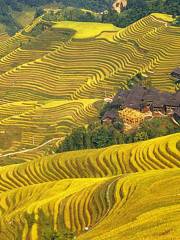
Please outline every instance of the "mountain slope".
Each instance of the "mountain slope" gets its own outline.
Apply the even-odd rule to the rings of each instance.
[[[21,239],[29,239],[33,240],[40,239],[44,227],[51,226],[54,230],[73,232],[78,239],[131,239],[137,239],[141,238],[150,239],[165,239],[172,238],[177,240],[179,232],[179,220],[178,215],[180,200],[179,196],[180,192],[179,185],[180,177],[179,164],[179,144],[180,134],[176,134],[165,137],[135,144],[115,146],[110,147],[106,149],[82,151],[60,154],[23,164],[0,168],[0,188],[1,194],[0,205],[1,225],[0,239],[6,240]]]
[[[51,148],[60,141],[75,128],[87,124],[97,119],[99,105],[107,95],[113,95],[119,88],[128,89],[127,81],[138,73],[146,74],[155,88],[168,91],[174,91],[174,82],[168,75],[173,69],[180,65],[179,28],[171,25],[172,17],[167,15],[155,13],[148,16],[123,29],[119,29],[111,24],[63,22],[54,22],[46,21],[40,16],[30,25],[26,26],[23,30],[12,37],[8,37],[6,34],[0,35],[0,142],[0,176],[0,240],[43,240],[52,237],[55,232],[59,232],[63,239],[67,236],[81,240],[129,240],[150,239],[165,240],[169,239],[178,240],[180,232],[179,212],[180,208],[180,168],[180,133],[146,141],[132,144],[112,146],[104,149],[94,149],[56,154],[52,154]]]
[[[22,29],[25,25],[30,23],[33,20],[34,16],[38,16],[43,14],[43,9],[65,9],[65,12],[60,15],[65,15],[65,20],[66,20],[69,10],[71,15],[70,18],[75,14],[75,19],[69,19],[67,20],[77,20],[76,17],[79,17],[80,13],[80,9],[88,9],[95,12],[102,13],[104,10],[108,11],[108,16],[105,14],[101,17],[102,14],[99,15],[99,20],[115,24],[117,26],[124,27],[154,12],[167,13],[177,17],[180,13],[179,0],[130,0],[126,1],[100,0],[55,0],[57,1],[48,0],[0,0],[0,32],[7,32],[12,35],[18,31],[16,30]],[[115,6],[123,1],[122,5],[126,6],[120,14],[112,11],[113,5],[113,1]],[[77,10],[68,9],[67,8],[75,7]],[[95,17],[90,19],[94,21],[98,21]],[[86,16],[84,21],[88,21],[88,16]],[[118,12],[119,7],[115,8]]]
[[[179,33],[179,27],[174,27],[169,24],[171,17],[162,14],[153,14],[146,17],[124,29],[119,29],[110,24],[90,23],[82,23],[66,22],[56,23],[44,21],[41,17],[36,19],[33,24],[28,26],[21,32],[10,38],[4,38],[0,45],[0,53],[1,57],[0,62],[0,87],[1,103],[0,107],[1,117],[0,127],[2,140],[0,144],[3,164],[22,161],[26,161],[37,157],[37,150],[25,153],[19,153],[24,149],[32,149],[54,138],[61,138],[70,133],[72,128],[86,124],[93,119],[97,119],[97,114],[98,102],[103,100],[105,96],[112,95],[120,88],[127,89],[127,81],[140,72],[147,75],[153,86],[166,91],[174,91],[175,87],[174,83],[169,75],[173,69],[180,65],[179,57],[180,51],[179,42],[180,38]],[[63,109],[71,105],[71,110],[61,111],[59,106],[64,106]],[[48,148],[48,144],[43,149],[39,149],[42,154],[46,153]],[[14,155],[5,155],[12,152],[18,153]],[[92,29],[92,31],[87,33],[84,29]],[[15,131],[10,130],[16,126]],[[55,118],[51,117],[52,113]]]
[[[0,172],[4,177],[1,178],[0,185],[2,183],[1,192],[20,187],[21,186],[25,186],[51,181],[69,178],[76,178],[109,177],[121,174],[126,174],[159,169],[178,168],[180,167],[179,156],[179,141],[180,133],[167,136],[133,144],[117,145],[103,149],[87,150],[63,153],[42,158],[29,162],[18,165],[7,166],[0,168]],[[11,183],[12,180],[8,173],[11,172],[11,176],[27,176],[22,183],[21,178],[16,180],[14,184]]]

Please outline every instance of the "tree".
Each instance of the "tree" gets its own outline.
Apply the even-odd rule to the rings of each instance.
[[[36,18],[43,15],[44,13],[44,12],[43,8],[39,7],[37,8],[36,9],[36,10],[34,18]]]
[[[134,142],[148,140],[148,134],[145,132],[137,132],[134,137]]]
[[[112,144],[124,144],[125,142],[125,135],[124,134],[119,132],[118,130],[114,129],[112,129]]]
[[[163,136],[177,132],[180,130],[180,128],[174,124],[170,118],[166,117],[162,117],[160,118],[155,118],[151,120],[147,120],[143,123],[141,125],[138,131],[138,133],[143,132],[147,133],[149,139],[157,137]]]
[[[71,240],[75,239],[75,234],[65,227],[64,224],[62,224],[61,229],[61,231],[55,231],[53,227],[53,218],[52,216],[48,216],[44,213],[42,209],[39,209],[38,214],[39,215],[38,219],[39,230],[40,240]]]
[[[151,87],[152,84],[151,83],[150,78],[149,80],[148,76],[146,76],[141,73],[137,73],[137,74],[127,81],[128,88],[132,89],[135,85],[139,86],[148,87],[148,88]]]
[[[73,131],[72,136],[72,145],[73,149],[83,149],[88,147],[88,144],[86,135],[86,131],[85,127],[80,127],[82,128],[78,128]]]
[[[108,130],[108,128],[103,126],[98,127],[100,128],[94,129],[94,130],[91,135],[91,139],[92,145],[94,148],[98,148],[105,147],[111,145],[112,145],[112,136]]]
[[[178,91],[180,90],[180,79],[177,79],[175,82],[175,90]]]
[[[122,131],[124,127],[124,126],[123,122],[119,120],[120,121],[115,121],[113,124],[114,128],[119,130]]]
[[[138,8],[136,9],[141,8],[147,8],[147,2],[144,0],[128,0],[128,4],[127,8],[129,9],[130,8]]]

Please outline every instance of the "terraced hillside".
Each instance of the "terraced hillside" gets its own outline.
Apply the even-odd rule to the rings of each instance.
[[[77,240],[179,240],[180,232],[180,133],[143,142],[126,145],[117,145],[102,149],[96,149],[56,154],[50,152],[50,148],[59,142],[76,127],[85,125],[97,119],[99,105],[106,96],[113,95],[118,88],[126,89],[128,80],[140,72],[147,74],[153,86],[161,90],[174,91],[175,87],[173,81],[169,78],[169,73],[180,64],[180,37],[179,32],[180,28],[171,26],[172,17],[165,15],[153,14],[144,18],[124,29],[117,28],[110,24],[65,22],[46,22],[40,17],[14,36],[10,37],[4,34],[0,34],[0,240],[41,240],[48,239],[43,235],[55,232],[70,234]]]
[[[7,103],[0,105],[0,142],[1,146],[0,165],[11,164],[16,162],[27,161],[47,153],[47,146],[51,143],[59,141],[74,128],[87,124],[95,119],[97,114],[97,110],[95,106],[97,99],[81,99],[72,101],[66,100],[59,100],[39,102],[37,101],[28,101]],[[39,150],[39,146],[43,146],[46,142],[46,149],[41,147]],[[32,148],[32,151],[27,150]]]
[[[1,114],[0,130],[1,138],[10,140],[0,142],[1,156],[0,164],[11,163],[16,160],[21,161],[25,161],[36,158],[36,150],[26,153],[22,152],[27,149],[33,149],[55,138],[60,139],[70,132],[73,127],[86,124],[91,120],[97,118],[97,102],[106,96],[114,94],[117,89],[122,88],[127,88],[127,81],[139,72],[144,73],[149,76],[153,86],[165,91],[174,91],[175,87],[173,82],[168,75],[173,69],[180,65],[179,57],[180,51],[179,43],[180,39],[179,31],[180,27],[174,27],[170,25],[170,17],[162,15],[153,14],[144,18],[124,29],[119,29],[110,24],[63,22],[59,23],[55,22],[50,23],[38,18],[21,32],[10,38],[1,36],[0,49],[0,110]],[[41,154],[46,154],[48,145],[40,149]],[[15,132],[11,130],[11,126],[16,126]]]
[[[68,153],[64,153],[17,165],[8,166],[0,168],[0,239],[7,240],[21,239],[40,240],[43,234],[43,229],[48,227],[60,232],[65,231],[74,233],[75,239],[79,239],[94,240],[99,239],[103,240],[110,239],[154,239],[161,240],[169,239],[178,240],[180,232],[179,223],[180,197],[180,134],[171,135],[135,144],[113,146],[105,149],[80,151]]]

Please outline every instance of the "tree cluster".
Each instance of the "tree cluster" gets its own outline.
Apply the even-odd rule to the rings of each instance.
[[[152,13],[156,12],[161,13],[165,13],[173,15],[175,17],[180,15],[180,7],[179,0],[166,0],[162,1],[156,0],[152,1],[146,0],[128,0],[128,5],[126,9],[121,13],[120,14],[110,9],[108,13],[109,14],[104,14],[103,18],[103,22],[110,22],[119,27],[125,27],[146,16]]]
[[[9,34],[13,34],[19,30],[20,28],[20,26],[15,20],[12,16],[11,13],[11,9],[10,5],[7,4],[13,2],[10,0],[4,1],[6,0],[0,0],[0,23],[1,23],[5,25],[6,25],[6,30]],[[21,10],[18,7],[18,5],[14,4],[14,10]]]
[[[12,16],[12,11],[23,11],[26,6],[38,8],[36,12],[35,17],[39,16],[43,13],[42,9],[45,4],[55,2],[60,5],[58,6],[61,8],[70,6],[76,8],[72,11],[68,10],[64,12],[63,18],[58,16],[59,19],[66,20],[89,21],[99,21],[100,19],[98,19],[89,12],[82,14],[81,9],[83,8],[92,10],[96,12],[104,12],[101,18],[102,22],[112,23],[117,26],[121,27],[125,27],[132,23],[149,14],[153,12],[158,12],[171,14],[174,16],[180,16],[180,7],[179,0],[128,0],[128,5],[126,9],[120,14],[112,10],[112,6],[113,0],[55,0],[57,1],[49,0],[0,0],[0,23],[7,25],[7,30],[10,34],[14,33],[22,27],[16,22]],[[175,21],[175,25],[179,25],[179,20]],[[106,11],[103,10],[108,10],[108,14]],[[76,9],[79,8],[79,10]],[[49,16],[51,18],[53,17]]]
[[[101,22],[101,18],[100,15],[94,13],[89,11],[84,11],[78,8],[72,7],[63,7],[58,11],[54,13],[54,11],[50,11],[44,14],[44,15],[43,19],[49,21],[71,21],[88,22]]]
[[[172,122],[172,120],[167,117],[163,117],[159,118],[155,118],[151,120],[147,120],[142,123],[138,129],[133,132],[129,133],[122,133],[123,125],[121,121],[117,121],[111,124],[104,125],[99,122],[91,124],[87,128],[83,127],[79,128],[73,130],[71,134],[66,137],[65,139],[55,151],[56,152],[63,152],[76,150],[89,149],[106,147],[117,144],[131,143],[150,139],[167,135],[179,132],[180,128]]]
[[[83,127],[78,128],[73,130],[71,134],[67,136],[63,142],[56,151],[56,152],[60,152],[76,150],[95,148],[100,148],[112,145],[117,144],[123,143],[122,134],[114,125],[118,123],[111,124],[107,126],[103,125],[99,122],[95,122],[97,123],[90,124],[87,128]],[[119,125],[120,127],[121,129],[121,125]]]
[[[27,222],[29,231],[31,228],[32,230],[33,225],[36,224],[39,226],[38,230],[39,240],[71,240],[76,239],[75,233],[72,232],[66,228],[62,221],[62,225],[60,231],[55,231],[53,228],[53,221],[52,216],[47,216],[40,208],[38,211],[38,220],[36,220],[35,213],[25,213],[25,215],[24,216]]]

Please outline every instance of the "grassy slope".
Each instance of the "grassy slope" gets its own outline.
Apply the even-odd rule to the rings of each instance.
[[[19,226],[19,233],[23,240],[28,239],[34,240],[39,239],[41,220],[38,209],[42,210],[49,220],[49,223],[55,230],[62,231],[62,226],[77,234],[79,239],[93,240],[120,239],[152,239],[163,240],[172,239],[177,240],[180,232],[178,213],[180,205],[180,200],[179,196],[180,192],[179,186],[180,180],[179,160],[180,160],[178,145],[179,144],[180,134],[177,134],[136,144],[113,146],[105,149],[81,151],[61,154],[28,163],[11,166],[0,169],[0,191],[1,196],[0,200],[1,218],[0,222],[3,230],[0,233],[0,239],[7,240],[13,240],[18,234],[17,226]],[[30,214],[35,213],[35,218],[32,223],[28,225],[27,213]],[[89,231],[85,232],[85,227],[89,227]]]

